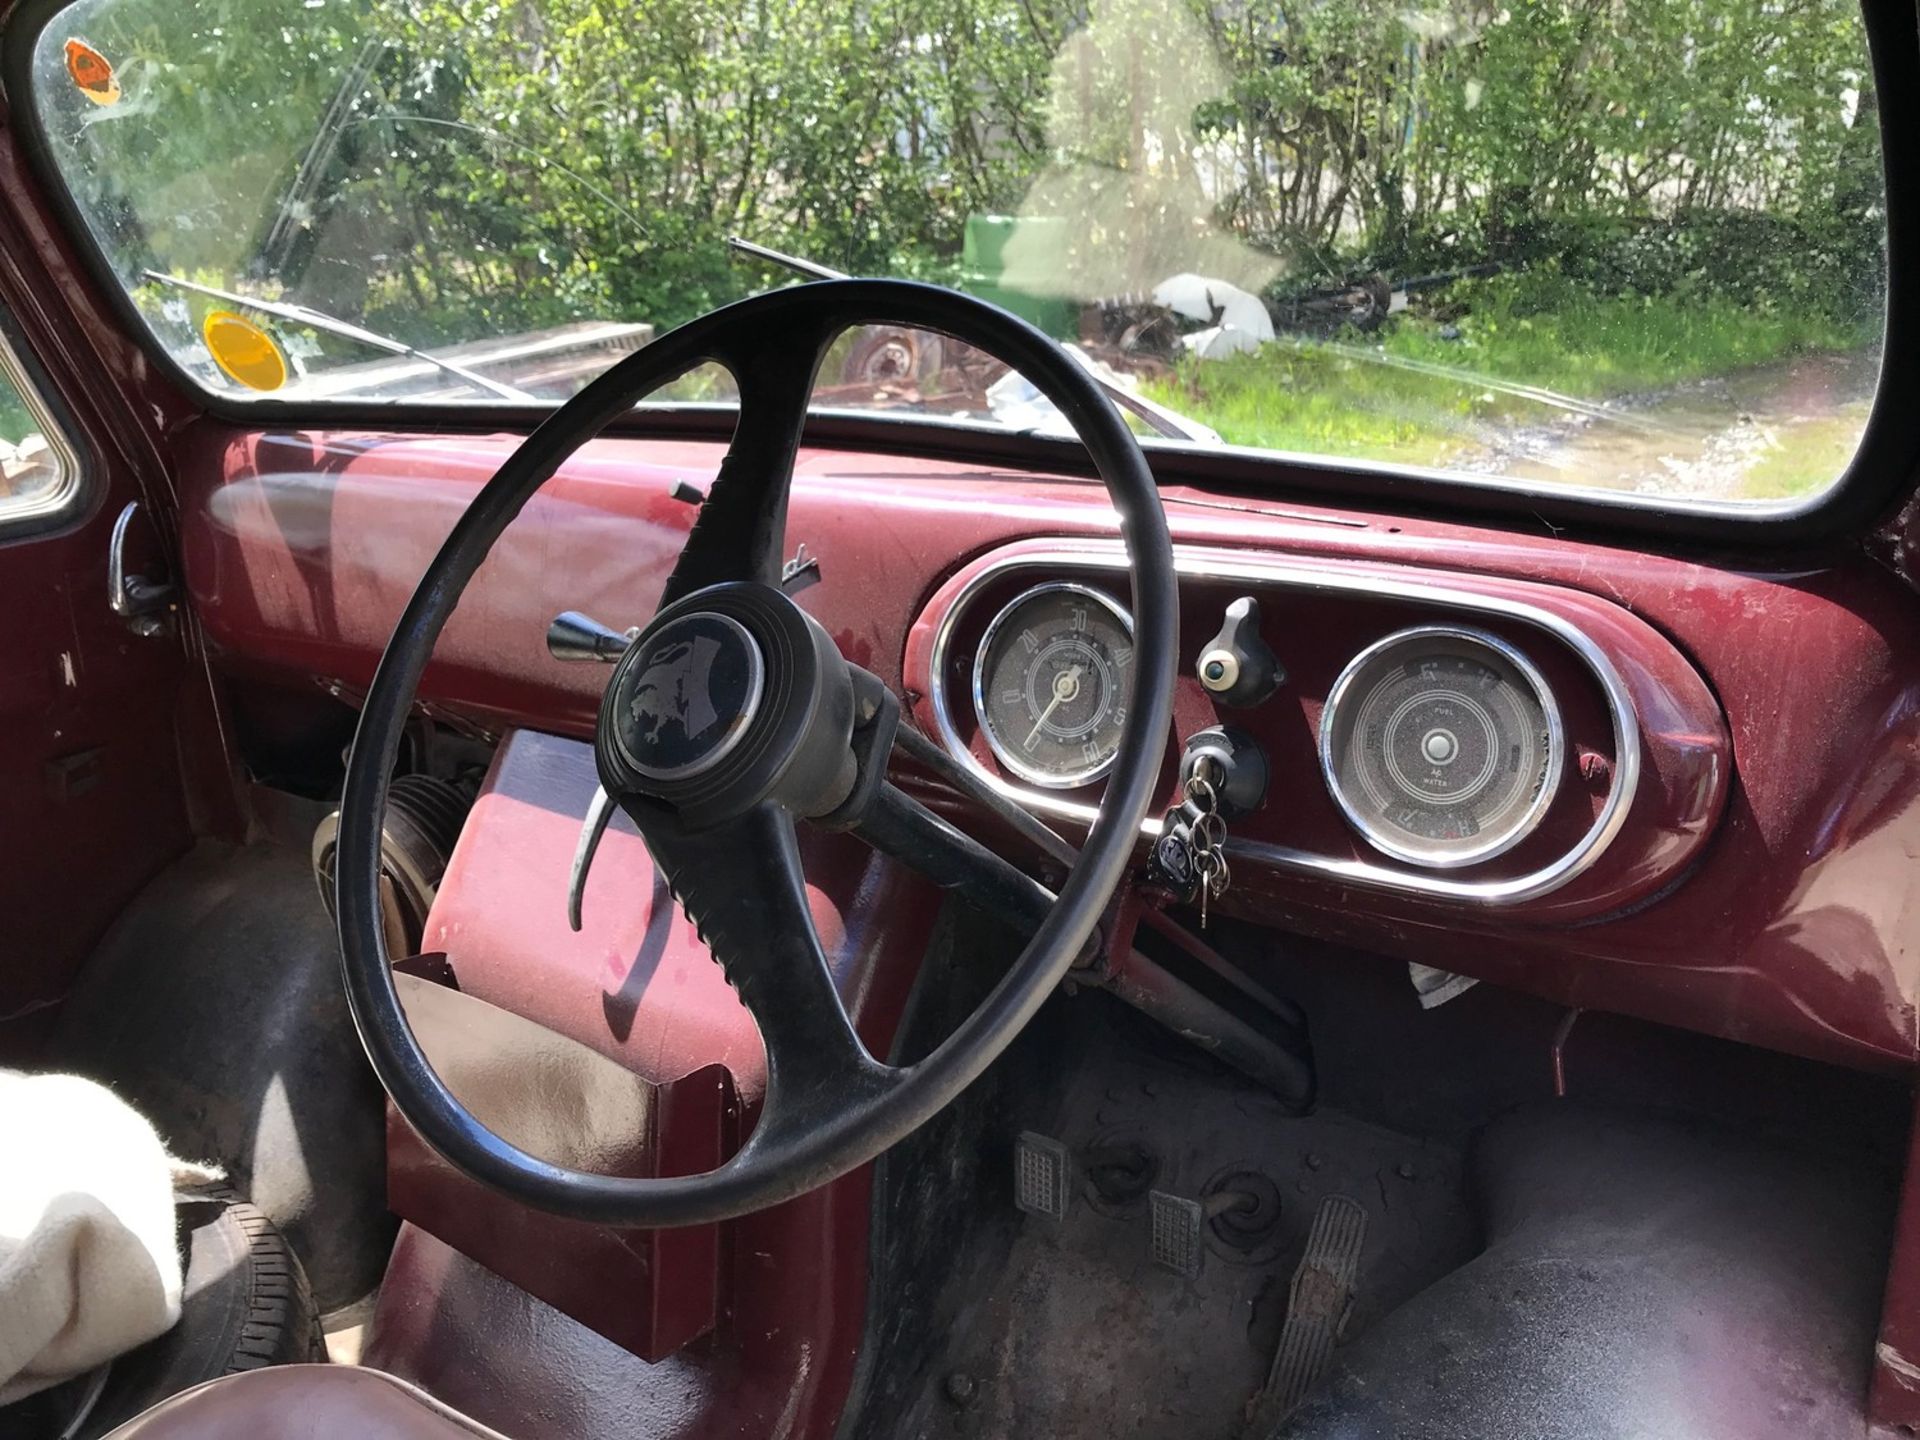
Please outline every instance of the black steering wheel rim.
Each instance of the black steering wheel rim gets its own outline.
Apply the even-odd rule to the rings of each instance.
[[[932,1118],[1006,1048],[1056,987],[1097,926],[1128,868],[1140,826],[1154,800],[1170,723],[1177,650],[1177,583],[1169,533],[1154,482],[1136,440],[1094,380],[1050,339],[1014,316],[973,298],[927,285],[883,279],[818,282],[745,299],[671,332],[624,359],[548,417],[477,495],[435,557],[400,618],[364,702],[349,763],[337,845],[336,911],[347,997],[371,1065],[406,1120],[434,1150],[478,1182],[537,1209],[594,1223],[650,1227],[705,1223],[764,1209],[854,1169]],[[1099,814],[1057,899],[1025,949],[981,1006],[937,1050],[910,1068],[891,1069],[864,1056],[812,1086],[793,1063],[788,1101],[769,1021],[818,977],[790,976],[765,965],[748,975],[743,946],[729,939],[728,973],[759,1023],[768,1050],[769,1093],[758,1125],[744,1147],[718,1169],[696,1176],[627,1178],[576,1171],[522,1151],[481,1125],[434,1072],[410,1029],[392,973],[378,910],[379,844],[390,776],[428,657],[473,572],[530,497],[578,449],[638,401],[679,375],[716,360],[734,373],[741,386],[741,416],[724,462],[664,594],[662,612],[691,596],[764,577],[782,554],[786,496],[815,371],[829,342],[848,327],[880,323],[937,332],[976,346],[1023,372],[1082,438],[1120,517],[1134,592],[1134,690]],[[726,899],[703,898],[697,889],[705,841],[642,797],[622,797],[676,892],[726,965],[720,940],[741,924]],[[802,924],[782,898],[797,879],[791,816],[770,800],[741,817],[734,842],[763,857],[773,900],[746,909]],[[749,563],[730,570],[726,547],[702,542],[724,532]]]

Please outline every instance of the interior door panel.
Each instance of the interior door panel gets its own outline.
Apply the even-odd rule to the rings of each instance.
[[[42,1030],[84,958],[121,908],[165,861],[186,849],[190,835],[180,781],[176,727],[188,666],[177,623],[161,636],[139,637],[108,606],[107,553],[114,521],[138,493],[126,469],[93,460],[82,473],[78,513],[61,528],[10,534],[0,513],[0,1045],[26,1044]]]

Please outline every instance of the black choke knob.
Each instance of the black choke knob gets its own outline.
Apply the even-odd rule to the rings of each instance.
[[[1260,612],[1258,603],[1251,595],[1234,600],[1226,610],[1221,630],[1203,646],[1196,667],[1202,686],[1221,704],[1242,709],[1267,699],[1287,678],[1275,654],[1260,637]]]

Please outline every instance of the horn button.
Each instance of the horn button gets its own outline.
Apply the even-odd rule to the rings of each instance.
[[[857,770],[850,744],[855,709],[850,669],[825,631],[779,590],[756,582],[730,582],[705,588],[662,610],[623,655],[603,697],[596,735],[596,755],[603,785],[615,796],[659,801],[678,811],[683,823],[696,828],[736,816],[770,799],[801,816],[817,816],[835,809],[851,791]]]
[[[758,643],[740,622],[725,614],[701,611],[678,617],[644,636],[611,731],[622,755],[637,774],[653,782],[695,777],[718,765],[735,749],[758,712],[764,688],[765,666]]]

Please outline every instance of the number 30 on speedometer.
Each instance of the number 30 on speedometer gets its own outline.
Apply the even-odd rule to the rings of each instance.
[[[1133,650],[1131,617],[1117,602],[1098,590],[1078,584],[1058,583],[1030,589],[1001,610],[984,633],[974,668],[973,701],[986,740],[1003,768],[1020,779],[1049,788],[1073,788],[1103,776],[1113,763],[1130,697]]]

